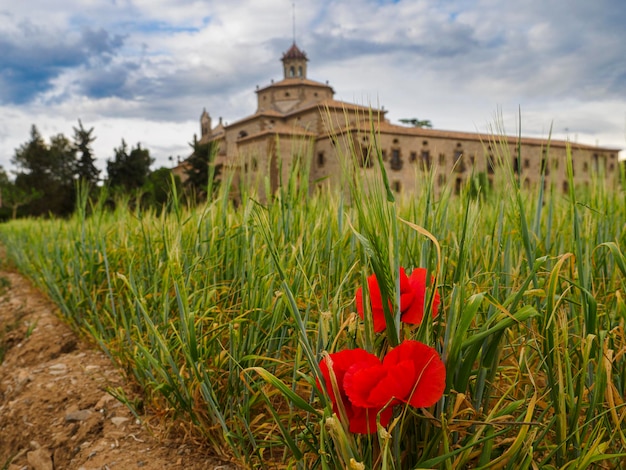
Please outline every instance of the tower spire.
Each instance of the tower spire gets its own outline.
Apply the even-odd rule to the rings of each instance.
[[[295,45],[296,41],[296,16],[295,5],[295,1],[293,1],[292,4],[292,18],[293,38],[293,42]]]

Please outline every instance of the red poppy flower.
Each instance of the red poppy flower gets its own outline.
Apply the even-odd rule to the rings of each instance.
[[[426,269],[422,268],[415,268],[412,272],[410,277],[407,277],[404,268],[400,267],[400,299],[401,321],[406,323],[420,325],[424,315],[424,304],[426,288]],[[381,332],[385,330],[386,325],[382,301],[382,297],[376,276],[373,274],[367,278],[374,329],[375,332]],[[363,296],[362,286],[356,290],[356,308],[360,317],[364,319]],[[432,306],[432,312],[433,318],[437,314],[440,298],[439,293],[435,291],[435,295]]]
[[[394,412],[390,406],[382,410],[384,403],[380,406],[361,406],[352,402],[347,396],[345,390],[345,376],[356,370],[367,369],[372,366],[380,366],[381,362],[376,356],[362,349],[351,349],[331,354],[320,362],[320,368],[325,381],[326,389],[332,402],[334,412],[339,415],[338,399],[333,390],[329,369],[330,363],[337,382],[341,400],[349,422],[349,432],[364,434],[376,432],[376,422],[377,416],[380,412],[380,421],[382,426],[387,426]],[[321,389],[319,382],[317,386]]]
[[[415,407],[428,407],[436,403],[441,397],[445,389],[446,379],[446,373],[445,366],[435,349],[415,340],[406,340],[387,353],[383,361],[383,366],[390,372],[390,376],[396,381],[394,398]]]
[[[387,354],[382,362],[374,355],[360,349],[346,350],[330,355],[330,359],[321,360],[320,366],[335,413],[339,414],[337,398],[331,386],[329,364],[333,369],[344,408],[349,421],[349,430],[354,433],[372,433],[376,431],[376,418],[379,413],[381,426],[387,426],[392,416],[394,406],[403,403],[416,407],[429,407],[440,399],[445,389],[446,374],[444,365],[435,349],[417,341],[406,340]]]
[[[385,406],[392,406],[403,402],[415,407],[428,407],[437,402],[443,394],[446,374],[444,365],[435,349],[417,341],[406,340],[386,355],[381,363],[362,364],[360,368],[349,368],[344,377],[344,388],[346,395],[353,405],[368,408],[381,408]]]
[[[424,306],[426,290],[426,280],[427,270],[424,268],[415,268],[408,279],[410,287],[414,294],[412,302],[407,304],[406,308],[401,308],[402,313],[401,320],[406,323],[418,325],[422,322],[424,314]],[[431,311],[433,318],[437,315],[438,309],[440,302],[440,296],[437,290],[435,290]],[[429,285],[433,283],[432,275]]]

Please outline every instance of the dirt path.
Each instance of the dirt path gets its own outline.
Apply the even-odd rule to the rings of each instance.
[[[192,469],[235,470],[237,466],[218,460],[201,448],[183,440],[181,428],[175,437],[171,429],[163,429],[157,416],[142,416],[143,421],[150,424],[151,432],[134,417],[128,409],[105,391],[107,387],[122,387],[131,395],[129,384],[103,353],[78,340],[76,336],[55,314],[55,307],[23,277],[13,272],[0,271],[0,470],[141,469],[145,470],[170,469]]]

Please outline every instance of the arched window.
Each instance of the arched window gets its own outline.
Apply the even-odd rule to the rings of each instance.
[[[294,77],[295,73],[295,69],[294,66],[291,66],[289,71],[290,75],[288,76],[293,77]]]

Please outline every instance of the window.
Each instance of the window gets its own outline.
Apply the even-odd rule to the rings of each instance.
[[[243,138],[248,136],[248,133],[244,130],[243,130],[238,133],[238,138]]]
[[[256,158],[252,158],[251,162],[252,166],[252,171],[257,171],[258,167],[258,162]]]
[[[285,92],[285,97],[289,97],[290,95],[290,93],[289,92]]]
[[[516,157],[514,157],[513,160],[513,169],[515,174],[519,174],[519,159]]]
[[[369,168],[373,167],[374,162],[370,154],[370,149],[367,147],[363,146],[362,148],[361,146],[361,152],[358,159],[358,163],[360,167],[365,168]]]
[[[559,162],[558,158],[553,158],[552,163],[552,167],[554,170],[558,170],[559,166]]]
[[[317,157],[317,166],[320,168],[324,166],[325,162],[325,157],[324,152],[318,152]]]
[[[400,181],[397,180],[393,182],[393,188],[395,192],[399,193],[401,190],[401,185]]]
[[[569,191],[569,186],[568,181],[563,181],[562,186],[563,193],[568,193]]]
[[[588,162],[583,162],[583,172],[588,172]]]
[[[461,177],[457,177],[455,181],[455,194],[458,195],[460,194],[462,186],[462,179]]]
[[[298,76],[301,77],[303,76],[303,71],[302,66],[299,66],[298,69]]]
[[[446,181],[446,175],[440,173],[438,176],[438,186],[441,186],[445,185]]]
[[[295,69],[292,65],[289,70],[289,75],[290,77],[294,77],[295,73]]]
[[[456,150],[454,154],[455,167],[455,171],[459,173],[465,172],[466,170],[465,164],[463,160],[463,154],[462,150]]]
[[[403,163],[400,154],[400,150],[398,149],[392,149],[392,154],[390,163],[391,169],[396,170],[401,170],[403,165]]]
[[[527,169],[528,168],[530,168],[530,159],[526,158],[527,159],[524,159],[523,163],[523,167]]]
[[[409,159],[411,163],[414,163],[417,159],[417,152],[413,151],[410,152],[410,157]]]
[[[550,174],[550,169],[548,165],[547,166],[547,161],[545,157],[544,157],[541,162],[541,170],[542,174],[545,174],[546,176]]]
[[[495,167],[494,159],[493,155],[489,154],[487,157],[487,171],[489,175],[493,175],[495,172],[495,170],[494,165]]]
[[[386,150],[381,150],[381,152],[382,160],[385,161],[387,160],[387,157]]]
[[[428,141],[424,140],[423,142],[423,146],[427,146],[428,145]]]
[[[445,164],[445,155],[444,153],[440,153],[438,157],[439,164],[440,166],[444,166]]]
[[[430,152],[427,150],[422,150],[421,153],[421,163],[423,168],[427,169],[431,168],[431,161]]]

